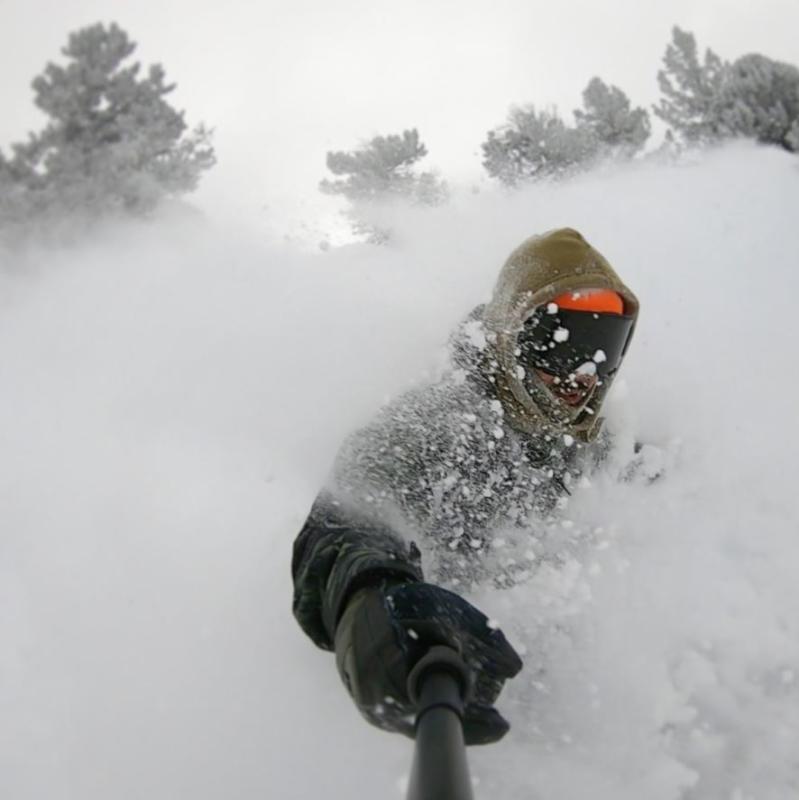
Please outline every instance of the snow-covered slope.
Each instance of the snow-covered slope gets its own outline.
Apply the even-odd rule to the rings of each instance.
[[[615,265],[643,301],[639,331],[607,412],[623,452],[634,439],[648,443],[648,466],[664,468],[658,481],[618,482],[621,456],[576,492],[553,533],[563,541],[563,565],[541,570],[510,592],[485,591],[476,599],[525,653],[526,667],[501,700],[515,728],[501,745],[470,751],[479,798],[786,800],[799,786],[799,545],[796,339],[799,161],[778,151],[736,146],[679,167],[641,165],[518,194],[466,194],[446,208],[403,216],[392,248],[354,246],[312,255],[264,247],[254,232],[172,214],[151,225],[107,228],[82,246],[14,255],[0,277],[0,797],[21,798],[401,798],[411,743],[373,730],[360,720],[339,684],[331,658],[304,639],[290,615],[290,546],[342,437],[385,399],[437,367],[449,327],[487,294],[506,252],[531,233],[566,224],[579,228]]]

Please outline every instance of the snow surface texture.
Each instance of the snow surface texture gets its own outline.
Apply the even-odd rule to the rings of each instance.
[[[514,728],[500,745],[469,751],[479,798],[785,800],[799,787],[799,518],[797,510],[796,327],[799,178],[796,159],[780,152],[738,145],[681,167],[636,166],[508,196],[490,193],[460,197],[448,207],[398,218],[392,247],[349,246],[323,255],[264,249],[256,234],[172,213],[152,225],[109,228],[79,247],[6,256],[0,280],[0,797],[21,798],[401,798],[412,744],[363,724],[339,683],[331,656],[311,647],[290,616],[289,548],[342,438],[389,397],[436,368],[449,328],[488,293],[504,256],[530,233],[564,225],[576,226],[612,261],[643,301],[639,331],[606,412],[623,453],[637,440],[647,443],[632,481],[616,480],[625,464],[614,460],[576,492],[554,528],[563,541],[562,566],[543,565],[522,585],[473,597],[525,654],[526,667],[500,701]],[[497,531],[496,556],[526,544]]]

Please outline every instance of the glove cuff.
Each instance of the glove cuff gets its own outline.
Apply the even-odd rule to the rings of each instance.
[[[341,575],[336,583],[336,590],[330,592],[326,595],[322,611],[323,621],[332,642],[334,638],[338,624],[351,598],[361,589],[423,581],[421,568],[417,561],[400,560],[395,558],[370,558],[361,560],[352,565],[351,574],[343,580]]]

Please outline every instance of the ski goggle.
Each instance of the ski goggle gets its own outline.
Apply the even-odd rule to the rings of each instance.
[[[575,374],[596,374],[600,382],[613,375],[620,365],[630,340],[634,321],[633,315],[625,315],[558,308],[554,303],[538,308],[525,322],[517,340],[517,358],[522,367],[537,369],[563,379]]]

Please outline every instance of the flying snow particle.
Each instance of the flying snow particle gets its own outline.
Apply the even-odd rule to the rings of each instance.
[[[574,437],[568,434],[564,434],[563,438],[564,444],[568,447],[572,446],[574,443]]]
[[[515,375],[518,380],[523,380],[526,374],[525,370],[521,365],[517,365],[515,369]]]
[[[501,627],[498,621],[494,619],[488,619],[486,623],[487,627],[492,630],[497,630]]]
[[[555,330],[553,334],[553,338],[555,342],[560,343],[566,342],[569,338],[569,330],[562,327],[560,327]]]
[[[553,315],[557,313],[559,309],[558,304],[554,302],[549,302],[546,307],[546,314]]]
[[[470,344],[479,350],[484,350],[487,342],[482,321],[478,320],[475,320],[464,325],[464,331]]]
[[[606,361],[607,357],[604,351],[599,348],[595,353],[592,358],[594,362],[598,364]]]

